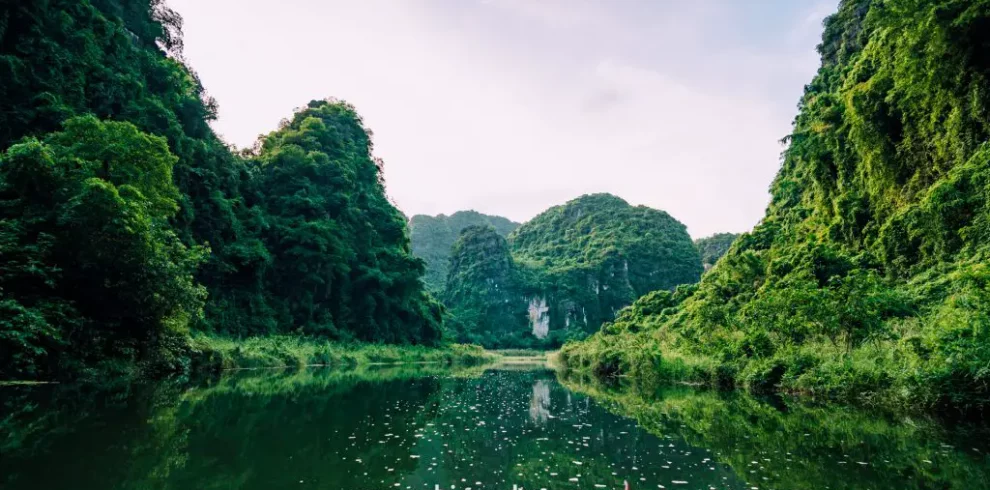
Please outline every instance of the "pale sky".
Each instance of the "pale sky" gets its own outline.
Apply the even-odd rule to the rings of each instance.
[[[780,166],[781,138],[788,134],[803,87],[816,72],[822,19],[837,8],[834,0],[167,0],[185,19],[185,56],[221,107],[215,129],[229,142],[245,148],[310,100],[336,97],[354,104],[374,134],[375,154],[384,159],[387,192],[406,215],[449,213],[468,208],[524,222],[549,207],[586,193],[611,192],[630,202],[665,210],[687,225],[692,237],[750,230],[763,216],[771,180]]]

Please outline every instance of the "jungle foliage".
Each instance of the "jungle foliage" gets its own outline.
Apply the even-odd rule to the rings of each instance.
[[[414,256],[423,260],[425,264],[425,271],[423,281],[428,290],[435,295],[441,294],[445,289],[452,248],[462,230],[470,226],[492,226],[500,236],[506,237],[520,225],[504,217],[487,215],[472,210],[456,212],[448,216],[441,214],[436,216],[414,215],[409,221],[409,228],[411,249]]]
[[[872,402],[981,405],[990,400],[990,112],[990,0],[845,0],[824,23],[819,74],[806,86],[779,173],[772,185],[772,200],[764,220],[751,232],[742,235],[695,289],[645,296],[587,342],[566,346],[563,357],[567,364],[607,374],[629,373],[747,387],[755,391],[786,390]]]
[[[447,285],[442,297],[451,314],[450,327],[452,338],[498,348],[554,348],[566,340],[583,338],[641,295],[654,290],[667,290],[697,281],[702,271],[699,255],[683,225],[665,212],[642,206],[632,206],[619,198],[606,193],[581,196],[561,206],[554,206],[523,225],[504,239],[492,228],[468,228],[463,232],[452,253]]]
[[[232,336],[283,334],[325,339],[434,344],[441,338],[441,308],[419,284],[424,265],[410,254],[405,218],[386,198],[380,161],[373,157],[370,134],[351,105],[333,100],[312,101],[249,151],[234,152],[209,129],[217,107],[182,59],[181,17],[158,0],[43,0],[6,2],[0,8],[0,294],[0,378],[75,376],[85,371],[109,369],[153,374],[186,370],[196,352],[189,340],[189,330]]]

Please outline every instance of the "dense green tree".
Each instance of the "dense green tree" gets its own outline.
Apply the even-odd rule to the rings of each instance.
[[[257,161],[260,176],[262,205],[269,228],[264,237],[273,262],[266,276],[266,287],[274,309],[286,319],[281,323],[311,334],[387,342],[437,342],[440,334],[440,307],[423,290],[419,279],[423,272],[423,263],[411,256],[403,216],[386,198],[379,162],[371,156],[371,140],[353,106],[334,101],[313,101],[281,129],[264,138]]]
[[[491,216],[470,210],[456,212],[448,216],[442,214],[437,216],[415,215],[409,221],[410,238],[413,255],[425,261],[426,270],[422,280],[429,291],[439,295],[445,289],[451,250],[461,231],[470,226],[492,226],[500,236],[506,237],[520,225],[501,216]]]
[[[845,0],[824,24],[819,73],[806,88],[780,170],[772,186],[772,199],[765,218],[752,232],[743,234],[694,292],[678,304],[660,309],[634,306],[591,341],[565,349],[571,363],[611,372],[641,372],[741,384],[757,389],[789,389],[843,397],[890,398],[904,402],[982,404],[990,400],[990,208],[990,50],[990,2],[983,0]]]
[[[102,120],[128,121],[146,133],[164,136],[176,158],[171,177],[179,189],[179,211],[171,219],[172,227],[188,247],[208,243],[211,253],[196,273],[196,280],[210,289],[204,325],[230,331],[243,324],[246,332],[261,330],[255,324],[268,317],[242,305],[259,303],[242,300],[247,296],[256,297],[262,285],[240,269],[245,261],[258,261],[257,236],[265,222],[249,204],[253,178],[245,161],[233,154],[212,131],[208,123],[216,117],[216,105],[181,58],[181,18],[160,0],[41,0],[0,3],[0,113],[0,148],[5,148],[25,136],[41,137],[60,128],[62,121],[77,115],[91,114]]]
[[[589,194],[551,208],[526,223],[510,236],[512,251],[521,261],[542,266],[555,273],[564,274],[574,270],[587,271],[593,274],[621,274],[627,284],[620,289],[630,289],[633,294],[641,294],[658,289],[671,289],[680,284],[696,282],[701,272],[699,256],[688,235],[685,226],[665,212],[644,206],[632,206],[620,198],[609,194]]]
[[[335,101],[314,101],[248,152],[233,152],[209,128],[217,107],[182,59],[182,19],[159,0],[39,0],[0,3],[0,149],[6,149],[0,162],[0,377],[76,375],[85,368],[142,366],[155,370],[185,370],[190,354],[188,328],[234,336],[286,333],[368,341],[434,343],[440,339],[441,307],[422,290],[422,263],[411,256],[403,217],[386,199],[380,161],[373,158],[369,133],[351,106]]]

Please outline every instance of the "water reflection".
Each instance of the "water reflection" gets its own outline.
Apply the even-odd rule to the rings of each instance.
[[[529,412],[531,421],[541,425],[550,419],[550,385],[548,380],[540,379],[534,382]]]
[[[591,396],[610,412],[635,419],[643,430],[655,435],[681,437],[690,444],[712,449],[716,455],[715,460],[727,464],[749,487],[780,489],[800,488],[861,489],[946,488],[990,488],[990,429],[978,416],[967,420],[939,420],[927,415],[868,411],[846,406],[817,405],[803,399],[758,399],[744,394],[694,390],[684,387],[648,387],[629,382],[615,386],[604,386],[589,378],[565,376],[560,380],[568,389]]]
[[[634,386],[604,387],[583,378],[558,377],[544,369],[476,369],[458,372],[409,366],[349,372],[313,370],[290,373],[244,373],[195,387],[165,384],[97,390],[90,387],[0,387],[0,489],[81,489],[292,488],[433,490],[437,484],[445,490],[592,488],[629,488],[810,489],[988,488],[987,428],[973,425],[948,426],[924,417],[871,413],[848,408],[820,407],[680,388],[645,391]]]

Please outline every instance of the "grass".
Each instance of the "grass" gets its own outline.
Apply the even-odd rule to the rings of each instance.
[[[292,367],[296,368],[312,365],[353,368],[360,365],[414,363],[429,363],[466,366],[488,363],[498,359],[498,355],[484,350],[481,346],[454,344],[436,347],[355,343],[339,343],[295,337],[282,336],[236,339],[202,335],[196,335],[192,341],[194,370],[201,372],[215,372],[233,369]]]

